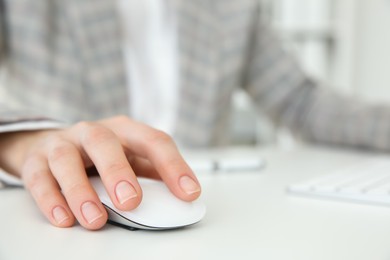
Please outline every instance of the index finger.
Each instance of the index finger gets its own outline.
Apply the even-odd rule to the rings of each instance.
[[[185,201],[190,201],[194,200],[200,196],[201,190],[199,182],[191,169],[181,155],[172,138],[164,132],[154,129],[143,124],[132,120],[126,117],[117,117],[117,118],[101,121],[101,123],[112,130],[118,137],[126,148],[135,155],[142,157],[149,160],[173,194]]]
[[[75,131],[80,132],[80,136],[74,141],[80,146],[79,149],[84,151],[96,168],[112,201],[117,208],[123,210],[131,210],[138,206],[142,198],[142,191],[138,183],[135,175],[125,155],[124,150],[117,136],[109,129],[105,126],[100,124],[83,122],[75,126],[71,131]]]

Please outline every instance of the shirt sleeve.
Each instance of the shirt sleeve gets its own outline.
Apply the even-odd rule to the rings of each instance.
[[[0,169],[0,188],[11,187],[23,187],[23,185],[22,180]]]
[[[4,1],[0,1],[0,64],[3,59],[4,58],[6,49],[5,34],[6,33],[4,20],[5,14],[5,10]]]
[[[48,129],[56,129],[64,127],[64,125],[60,123],[52,121],[46,120],[48,121],[30,121],[14,123],[10,124],[0,125],[0,133],[16,132],[21,131],[30,131]],[[19,187],[23,187],[22,180],[12,175],[1,169],[0,170],[0,188],[8,187],[13,186]]]
[[[281,42],[267,23],[258,19],[254,22],[253,39],[250,44],[246,70],[243,83],[244,87],[254,100],[259,110],[266,113],[277,126],[285,126],[292,130],[294,134],[302,139],[310,142],[321,143],[384,151],[390,151],[390,106],[386,104],[369,104],[347,96],[343,96],[330,90],[330,88],[321,85],[311,79],[301,70],[294,57],[282,48]]]
[[[30,131],[48,129],[56,129],[64,127],[65,125],[61,123],[53,121],[48,120],[44,120],[42,121],[25,121],[14,123],[0,125],[0,133],[16,132],[21,131]]]

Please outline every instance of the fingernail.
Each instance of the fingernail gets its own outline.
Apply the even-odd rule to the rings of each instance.
[[[104,215],[102,213],[96,204],[92,202],[86,202],[82,205],[81,210],[83,215],[86,221],[90,224],[91,224]]]
[[[134,198],[138,196],[135,189],[134,188],[131,184],[125,181],[122,181],[118,183],[116,187],[116,195],[118,200],[120,204],[123,204],[129,200]]]
[[[63,208],[59,206],[57,206],[52,210],[52,214],[54,218],[58,225],[69,219],[69,216],[66,210]]]
[[[196,193],[200,191],[200,188],[198,184],[191,178],[187,176],[182,176],[179,181],[179,183],[184,192],[185,192],[189,195]]]

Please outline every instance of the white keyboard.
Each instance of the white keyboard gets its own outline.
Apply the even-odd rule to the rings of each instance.
[[[288,187],[288,191],[294,194],[314,196],[319,196],[325,198],[346,200],[360,202],[378,204],[390,206],[390,160],[383,160],[377,159],[355,165],[321,177],[300,183],[291,185]]]

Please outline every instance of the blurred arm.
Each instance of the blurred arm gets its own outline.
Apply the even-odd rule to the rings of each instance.
[[[253,28],[253,35],[252,44],[249,52],[244,86],[253,98],[259,109],[266,112],[276,124],[286,126],[308,141],[373,149],[390,151],[390,107],[378,105],[372,106],[348,97],[344,97],[319,86],[303,73],[292,56],[282,50],[280,42],[266,24],[257,21]]]

